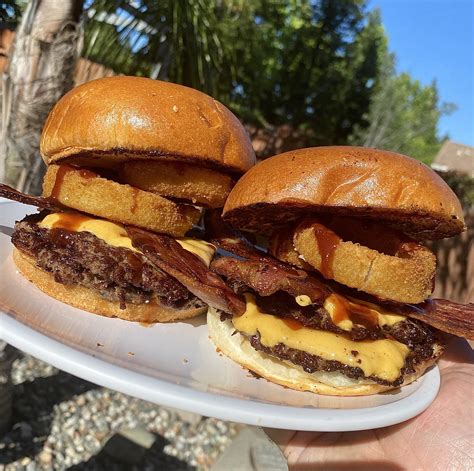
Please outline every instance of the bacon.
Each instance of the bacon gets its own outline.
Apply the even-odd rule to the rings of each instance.
[[[303,273],[303,271],[296,268],[275,258],[267,253],[257,248],[248,241],[243,235],[239,233],[221,219],[218,211],[214,210],[206,214],[206,235],[208,240],[221,249],[245,259],[264,262],[280,268],[287,272],[296,275]]]
[[[226,257],[222,257],[214,260],[211,264],[211,269],[230,280],[236,282],[243,284],[251,288],[262,296],[268,296],[280,291],[284,291],[293,296],[306,295],[310,297],[312,303],[321,304],[330,294],[331,290],[318,280],[312,277],[302,270],[287,269],[276,264],[258,260],[239,260],[235,258]]]
[[[309,296],[314,303],[320,304],[333,290],[344,293],[348,292],[351,296],[368,300],[376,304],[384,305],[388,310],[420,321],[441,331],[469,339],[474,341],[474,304],[470,303],[465,305],[442,299],[431,299],[417,305],[384,302],[364,293],[355,291],[334,282],[326,282],[309,275],[303,270],[292,267],[255,248],[247,241],[239,237],[235,231],[221,219],[215,210],[206,220],[206,229],[207,235],[216,246],[247,260],[225,257],[214,260],[211,264],[211,268],[231,281],[248,286],[262,296],[268,296],[280,290],[295,296],[305,294]]]
[[[214,260],[211,265],[211,269],[231,280],[249,286],[262,296],[268,296],[280,290],[288,293],[293,296],[306,295],[310,297],[313,303],[320,303],[333,291],[324,284],[304,271],[283,263],[252,245],[221,219],[220,215],[216,210],[206,214],[206,234],[211,241],[221,249],[234,254],[246,260],[241,260],[229,257],[224,257]]]
[[[55,211],[60,210],[64,210],[65,207],[63,205],[51,198],[39,197],[34,196],[23,193],[9,186],[4,184],[0,184],[0,197],[2,197],[25,204],[35,206],[44,209]]]
[[[206,267],[198,257],[184,249],[177,241],[168,235],[152,233],[138,228],[126,226],[127,232],[132,241],[133,246],[139,249],[149,261],[152,264],[175,278],[192,293],[211,306],[215,308],[234,315],[240,315],[245,312],[246,306],[244,298],[231,290],[219,276]]]
[[[270,261],[273,263],[279,263],[273,257],[269,257],[266,253],[256,248],[239,233],[229,225],[221,218],[219,210],[206,211],[205,221],[206,237],[214,244],[223,250],[234,254],[240,257],[253,260]]]
[[[430,299],[419,305],[399,304],[390,305],[391,310],[408,317],[416,319],[441,331],[471,340],[474,340],[474,303],[462,304],[447,300],[441,299]]]

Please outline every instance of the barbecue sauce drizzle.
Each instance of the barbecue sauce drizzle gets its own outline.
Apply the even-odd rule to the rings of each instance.
[[[95,173],[86,169],[81,169],[68,165],[58,165],[58,169],[55,176],[55,181],[49,197],[53,199],[53,200],[57,200],[60,194],[61,188],[64,182],[64,179],[67,174],[73,171],[78,171],[81,177],[84,178],[89,179],[98,177],[99,176]]]
[[[369,329],[373,329],[378,326],[378,315],[375,313],[368,307],[362,304],[351,302],[341,295],[333,294],[334,300],[336,301],[335,305],[335,309],[333,313],[333,321],[336,325],[345,320],[349,320],[356,324],[361,325]]]
[[[317,241],[319,251],[321,259],[320,273],[327,279],[333,279],[333,274],[332,263],[335,251],[341,240],[339,236],[332,231],[319,224],[314,224],[313,228],[315,237]]]
[[[293,330],[298,330],[304,327],[300,322],[294,319],[290,318],[285,318],[281,320],[287,325],[287,326]]]
[[[52,229],[61,229],[71,231],[77,231],[81,223],[85,222],[92,219],[91,217],[82,214],[76,213],[61,213],[59,220],[52,224]]]
[[[138,199],[139,189],[134,187],[131,187],[132,193],[132,200],[131,213],[134,215],[138,207]]]

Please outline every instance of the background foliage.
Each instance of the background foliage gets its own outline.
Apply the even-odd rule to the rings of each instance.
[[[20,19],[22,9],[20,4],[24,2],[18,2],[14,0],[7,0],[0,3],[0,24],[6,25],[10,27],[15,27],[18,23],[19,17]]]
[[[85,34],[83,56],[111,68],[117,73],[146,76],[181,83],[207,92],[227,105],[253,130],[276,136],[293,136],[293,142],[300,146],[342,144],[365,145],[398,151],[430,163],[446,136],[440,136],[437,127],[440,116],[453,111],[455,105],[440,103],[436,83],[423,85],[406,73],[396,73],[396,57],[389,52],[387,37],[378,10],[368,12],[365,0],[124,0],[86,0],[84,4],[85,14]],[[3,4],[1,21],[17,22],[22,3],[9,0]]]
[[[424,86],[405,73],[396,75],[394,56],[389,53],[387,39],[378,11],[368,12],[364,0],[251,0],[179,0],[130,2],[117,0],[93,0],[86,3],[87,15],[84,55],[121,73],[149,76],[185,84],[202,90],[216,97],[232,109],[248,124],[261,128],[289,125],[302,136],[303,145],[354,144],[368,145],[400,151],[430,163],[439,148],[442,138],[438,135],[437,124],[440,116],[453,110],[453,106],[440,103],[436,83]]]

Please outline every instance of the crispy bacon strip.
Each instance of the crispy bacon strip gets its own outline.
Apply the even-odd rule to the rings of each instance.
[[[264,260],[269,258],[266,253],[257,249],[251,244],[240,234],[225,222],[221,217],[219,210],[206,211],[205,220],[206,238],[221,249],[243,258],[257,260]]]
[[[442,299],[430,299],[419,305],[399,304],[390,305],[390,309],[398,313],[421,321],[441,331],[471,340],[474,340],[474,303],[462,304]]]
[[[474,341],[474,304],[470,303],[465,305],[442,299],[435,299],[416,305],[380,302],[363,293],[357,292],[338,284],[325,282],[308,275],[305,271],[291,267],[258,250],[246,241],[240,238],[234,230],[221,219],[219,213],[215,211],[206,218],[206,229],[207,235],[213,243],[222,249],[235,254],[247,260],[239,260],[227,257],[217,259],[212,262],[211,267],[221,275],[250,287],[263,296],[268,296],[280,290],[285,291],[292,295],[305,294],[311,297],[311,289],[318,287],[321,291],[320,301],[332,292],[332,284],[336,291],[349,291],[352,296],[356,298],[361,297],[377,304],[386,304],[387,309],[405,316],[416,319],[441,331],[469,339]]]
[[[315,303],[321,302],[332,292],[330,288],[304,271],[291,266],[277,260],[273,257],[251,245],[248,241],[241,237],[226,223],[222,220],[217,210],[208,213],[206,217],[206,234],[211,241],[220,248],[247,260],[240,260],[228,257],[223,257],[212,262],[211,268],[220,274],[228,278],[251,287],[262,296],[268,296],[279,290],[285,291],[293,296],[305,294]]]
[[[175,278],[180,282],[192,293],[211,306],[215,308],[234,315],[242,315],[246,307],[243,297],[233,292],[220,277],[207,268],[198,257],[182,248],[178,242],[168,235],[152,233],[137,228],[126,226],[127,232],[132,241],[133,246],[139,249],[151,263]]]
[[[253,245],[241,234],[240,234],[225,222],[221,218],[217,210],[206,212],[205,226],[206,224],[206,236],[213,244],[226,251],[245,259],[264,262],[281,268],[290,273],[297,274],[301,274],[302,271],[277,259],[263,251],[258,249]]]
[[[50,198],[38,197],[26,194],[19,191],[9,186],[4,184],[0,184],[0,197],[2,197],[25,204],[35,206],[44,209],[48,209],[53,211],[62,210],[64,209],[64,206]]]
[[[219,274],[224,276],[232,281],[236,281],[250,287],[262,296],[269,296],[281,290],[286,292],[293,296],[306,295],[310,297],[313,303],[321,304],[330,294],[331,290],[318,280],[312,277],[302,270],[287,269],[278,265],[257,260],[240,260],[229,257],[222,257],[214,260],[211,264],[211,268]]]

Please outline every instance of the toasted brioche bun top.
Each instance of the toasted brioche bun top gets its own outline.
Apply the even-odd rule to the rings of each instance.
[[[268,233],[290,222],[310,213],[330,213],[374,219],[388,224],[418,239],[436,239],[453,236],[464,230],[463,212],[459,200],[446,183],[430,168],[416,160],[396,153],[368,148],[344,146],[307,148],[281,154],[266,160],[254,167],[241,178],[231,192],[224,207],[224,218],[235,227],[252,232]]]
[[[255,155],[247,133],[237,118],[223,105],[206,94],[185,86],[139,77],[118,76],[93,80],[75,88],[62,97],[54,107],[47,120],[41,137],[40,150],[46,165],[63,161],[79,165],[109,166],[128,160],[171,158],[184,161],[196,161],[200,165],[217,168],[225,171],[243,173],[255,164]]]

